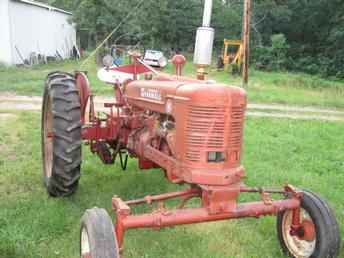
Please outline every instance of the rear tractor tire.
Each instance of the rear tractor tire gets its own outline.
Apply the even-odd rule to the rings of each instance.
[[[81,147],[82,143],[81,136],[80,107],[80,101],[79,94],[74,77],[70,74],[59,72],[55,72],[48,75],[45,85],[43,100],[41,128],[42,146],[43,170],[43,177],[45,185],[50,196],[55,197],[69,196],[74,193],[77,189],[80,176],[81,156]]]
[[[283,211],[277,215],[277,230],[279,241],[284,252],[284,253],[290,257],[299,258],[333,258],[338,257],[340,248],[340,234],[339,227],[333,212],[327,203],[317,195],[308,191],[304,191],[300,209],[301,221],[302,227],[297,235],[291,235],[292,210]]]
[[[81,220],[80,237],[80,258],[120,258],[118,244],[114,230],[114,227],[110,217],[104,209],[94,208],[86,211],[83,216]]]

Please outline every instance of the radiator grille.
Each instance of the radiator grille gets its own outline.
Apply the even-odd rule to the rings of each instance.
[[[244,108],[240,107],[232,107],[230,115],[230,125],[228,122],[229,117],[226,117],[226,107],[211,107],[189,106],[187,123],[186,124],[186,143],[187,147],[186,152],[186,159],[193,162],[197,162],[201,160],[201,150],[208,149],[216,150],[228,148],[232,151],[240,150],[241,144],[244,113]],[[225,143],[227,138],[227,144]]]
[[[200,150],[205,148],[214,149],[223,149],[224,147],[225,123],[225,107],[211,107],[189,106],[189,114],[186,127],[186,141],[187,147],[186,158],[190,161],[196,162],[200,160]]]
[[[239,150],[241,147],[242,135],[243,125],[244,113],[244,109],[241,107],[232,107],[231,118],[230,128],[229,143],[229,148],[232,150]]]

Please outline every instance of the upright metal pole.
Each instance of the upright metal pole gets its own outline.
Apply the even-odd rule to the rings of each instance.
[[[242,31],[244,53],[243,64],[243,85],[246,89],[248,85],[249,69],[249,57],[250,51],[249,47],[250,39],[250,28],[251,8],[251,0],[245,0],[244,4],[243,25],[243,33]]]
[[[205,0],[204,7],[203,22],[202,26],[205,27],[210,27],[211,23],[212,9],[213,1],[211,0]]]

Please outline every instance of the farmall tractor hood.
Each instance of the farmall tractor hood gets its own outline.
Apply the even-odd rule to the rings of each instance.
[[[140,108],[147,108],[148,103],[152,111],[164,113],[172,113],[171,110],[166,110],[166,104],[171,102],[181,102],[200,105],[231,106],[239,106],[246,107],[246,95],[244,90],[238,87],[230,86],[223,84],[217,84],[212,82],[208,83],[204,81],[191,80],[187,81],[182,80],[168,81],[155,80],[151,81],[135,81],[127,85],[126,90],[126,95],[129,103]]]

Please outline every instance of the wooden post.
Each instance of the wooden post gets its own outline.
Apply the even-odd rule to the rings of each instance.
[[[245,0],[244,3],[243,25],[243,30],[242,34],[243,40],[243,50],[244,54],[243,63],[243,75],[242,73],[243,79],[243,85],[246,89],[248,85],[248,79],[249,73],[248,75],[249,63],[249,55],[250,51],[249,47],[250,39],[250,28],[251,8],[251,0]]]

